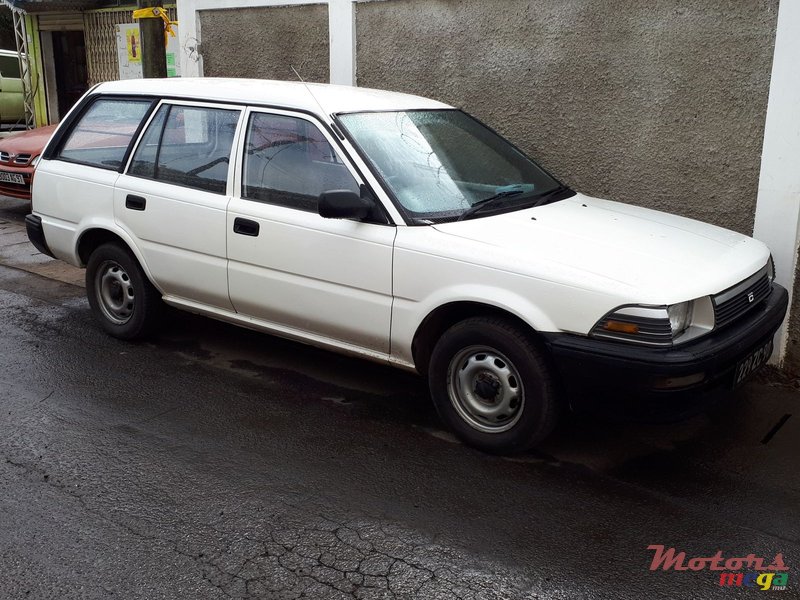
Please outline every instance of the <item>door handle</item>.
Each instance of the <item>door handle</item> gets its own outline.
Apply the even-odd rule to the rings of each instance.
[[[140,211],[144,211],[146,207],[146,200],[144,197],[133,195],[127,195],[125,205],[128,209]]]
[[[255,237],[259,236],[260,226],[258,222],[238,217],[234,221],[233,231],[238,234]]]

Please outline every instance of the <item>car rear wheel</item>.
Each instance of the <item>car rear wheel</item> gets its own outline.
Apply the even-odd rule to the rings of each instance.
[[[160,294],[151,283],[130,251],[117,244],[110,243],[99,246],[92,253],[87,264],[86,275],[86,287],[89,303],[95,317],[106,332],[119,339],[134,339],[144,337],[149,333],[157,322],[162,306]]]
[[[553,431],[558,419],[559,405],[556,387],[546,355],[526,333],[509,320],[501,318],[477,317],[465,320],[453,326],[442,335],[432,353],[429,371],[429,384],[433,400],[440,418],[466,443],[486,452],[501,454],[521,452],[543,441]]]

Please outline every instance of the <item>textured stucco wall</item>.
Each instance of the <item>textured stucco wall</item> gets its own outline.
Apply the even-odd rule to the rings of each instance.
[[[621,0],[613,2],[591,2],[587,0],[396,0],[356,4],[358,85],[423,94],[465,108],[512,139],[566,183],[589,194],[665,210],[726,226],[749,234],[752,230],[778,4],[778,0]]]
[[[799,250],[794,279],[793,294],[789,309],[788,333],[787,340],[786,352],[783,366],[785,371],[797,377],[800,377],[800,252]]]
[[[292,67],[307,81],[329,82],[329,57],[328,6],[323,4],[314,5],[252,8],[201,11],[199,15],[201,47],[204,76],[297,80]]]

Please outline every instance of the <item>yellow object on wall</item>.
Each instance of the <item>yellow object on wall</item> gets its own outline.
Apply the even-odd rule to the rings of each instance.
[[[165,48],[168,44],[169,36],[175,37],[175,33],[173,29],[173,25],[177,25],[177,21],[171,21],[166,10],[160,7],[150,7],[134,10],[132,14],[133,19],[152,18],[162,19],[164,23],[164,40]]]

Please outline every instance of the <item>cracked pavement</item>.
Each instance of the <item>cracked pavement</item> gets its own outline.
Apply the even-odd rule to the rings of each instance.
[[[163,329],[151,342],[131,344],[108,338],[93,322],[74,272],[53,280],[57,265],[35,258],[40,275],[0,264],[0,598],[333,598],[379,599],[724,598],[757,592],[721,588],[710,572],[650,572],[648,544],[663,544],[695,556],[783,553],[789,568],[789,588],[780,597],[800,597],[795,577],[800,545],[797,382],[761,379],[739,391],[736,404],[717,414],[663,427],[573,421],[537,452],[509,459],[483,455],[455,442],[439,425],[422,382],[407,374],[173,311]],[[0,214],[0,219],[14,235],[22,209]]]

